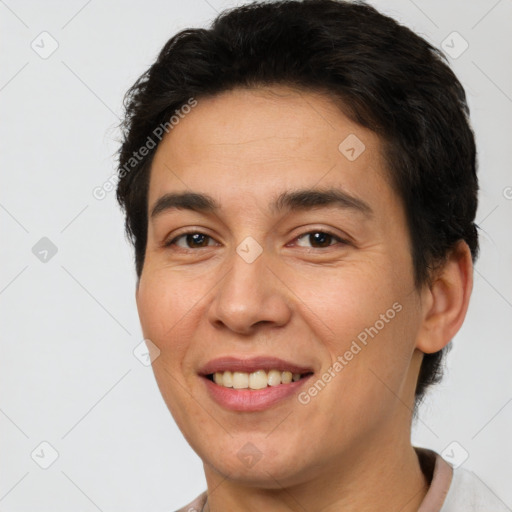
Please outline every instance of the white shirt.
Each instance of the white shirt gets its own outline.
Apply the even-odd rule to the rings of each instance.
[[[461,511],[468,512],[512,512],[511,508],[507,507],[505,503],[476,475],[472,472],[462,468],[458,468],[453,471],[453,478],[447,495],[440,512],[457,512]]]

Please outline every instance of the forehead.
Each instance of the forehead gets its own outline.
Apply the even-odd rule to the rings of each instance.
[[[381,142],[377,135],[350,120],[331,99],[324,95],[282,87],[252,89],[235,89],[210,97],[197,99],[197,105],[176,124],[163,139],[158,148],[152,163],[148,205],[149,210],[160,196],[172,190],[190,190],[212,194],[241,203],[248,198],[267,198],[290,189],[334,186],[354,195],[389,195],[388,199],[392,200],[392,194],[387,185],[387,173],[383,165]]]

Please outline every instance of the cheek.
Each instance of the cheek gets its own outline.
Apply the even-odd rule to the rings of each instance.
[[[184,331],[187,327],[189,314],[193,314],[194,308],[197,303],[196,295],[193,286],[182,286],[178,280],[168,273],[161,273],[142,274],[137,295],[137,307],[144,336],[152,341],[161,351],[161,355],[165,358],[171,348],[174,355],[180,354],[185,348],[187,338]]]
[[[401,286],[399,282],[389,278],[389,273],[384,273],[374,265],[348,265],[336,271],[329,269],[319,272],[317,268],[309,274],[303,273],[298,277],[294,277],[294,291],[299,299],[297,303],[302,310],[301,315],[308,318],[308,323],[313,326],[317,325],[323,333],[321,337],[334,349],[344,350],[348,340],[355,339],[368,328],[381,321],[379,317],[389,311],[389,316],[394,317],[396,312],[393,308],[393,304],[399,300],[402,294],[400,290]]]
[[[411,284],[407,276],[397,277],[382,265],[369,265],[358,267],[340,269],[339,273],[330,272],[323,278],[317,274],[316,290],[311,287],[312,280],[303,277],[295,278],[295,289],[302,300],[301,313],[322,343],[329,359],[325,361],[323,371],[341,359],[342,369],[337,370],[336,388],[349,402],[353,400],[356,407],[364,395],[369,401],[376,401],[389,392],[379,379],[383,380],[392,389],[398,389],[407,372],[414,347],[415,332],[418,320],[415,295],[410,293]]]
[[[199,413],[194,401],[189,400],[189,394],[182,391],[191,385],[183,371],[186,367],[186,359],[190,346],[190,339],[193,334],[197,320],[198,302],[192,287],[182,286],[168,273],[164,276],[164,272],[146,273],[141,278],[137,295],[137,306],[141,325],[144,337],[151,340],[160,350],[159,356],[153,361],[152,366],[156,381],[163,398],[175,420],[182,430],[188,431],[187,422],[193,422]],[[187,293],[179,291],[182,287]]]

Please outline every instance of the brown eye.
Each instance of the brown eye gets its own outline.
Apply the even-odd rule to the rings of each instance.
[[[321,231],[311,231],[313,232],[306,233],[302,235],[297,238],[298,241],[306,240],[312,248],[325,248],[335,244],[331,242],[345,242],[337,236],[327,232]],[[303,247],[308,245],[298,244],[298,245]]]
[[[166,247],[172,246],[174,245],[181,248],[188,249],[193,249],[205,247],[210,246],[209,241],[213,239],[209,236],[202,233],[197,232],[184,233],[176,237],[165,244]],[[180,240],[183,243],[179,243]]]

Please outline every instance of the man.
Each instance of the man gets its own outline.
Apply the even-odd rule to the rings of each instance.
[[[221,14],[209,30],[185,30],[166,43],[157,60],[129,91],[119,166],[118,199],[126,214],[126,228],[135,248],[138,312],[149,348],[159,353],[152,365],[162,396],[187,441],[203,461],[208,489],[182,510],[251,511],[499,511],[507,508],[464,470],[455,471],[435,452],[410,445],[412,415],[430,385],[439,380],[443,353],[463,322],[472,290],[473,263],[478,254],[476,151],[463,88],[438,51],[408,29],[364,4],[327,0],[256,3]]]

